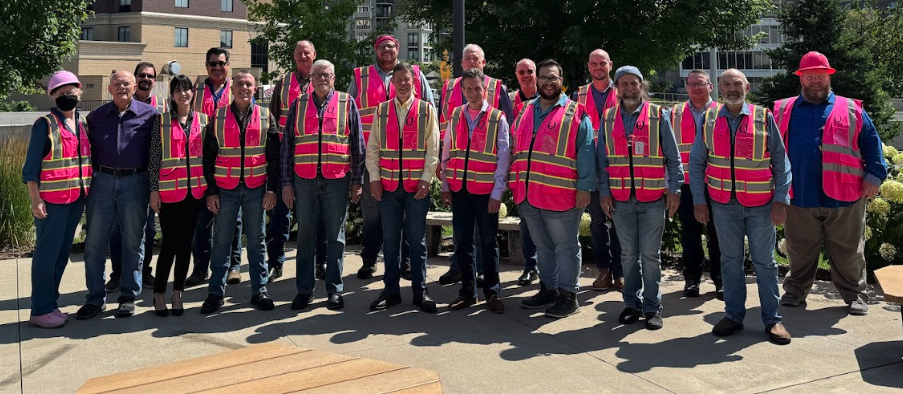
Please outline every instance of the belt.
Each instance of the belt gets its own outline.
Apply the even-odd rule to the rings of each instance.
[[[99,170],[100,172],[112,175],[118,177],[134,175],[146,171],[146,168],[117,168],[100,165]]]

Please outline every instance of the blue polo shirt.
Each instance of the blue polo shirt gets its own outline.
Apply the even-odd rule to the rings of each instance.
[[[824,103],[814,104],[808,102],[800,95],[794,103],[788,128],[787,153],[792,171],[793,205],[800,208],[838,208],[848,206],[853,202],[842,202],[829,197],[824,192],[822,178],[822,158],[821,149],[823,129],[835,104],[835,94],[831,92]],[[870,117],[863,110],[863,120],[860,131],[858,142],[864,164],[864,180],[879,186],[887,176],[886,164],[884,160],[880,138]]]

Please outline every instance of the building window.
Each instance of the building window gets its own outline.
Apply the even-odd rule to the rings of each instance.
[[[176,27],[174,35],[174,47],[188,47],[188,28],[180,28]]]
[[[413,60],[420,61],[420,52],[419,48],[409,48],[408,51],[408,60]]]
[[[221,0],[221,11],[226,12],[233,12],[233,0]]]
[[[220,47],[227,48],[232,48],[233,44],[233,32],[230,30],[221,30],[220,35]]]
[[[119,0],[119,12],[129,12],[131,11],[130,6],[131,8],[131,0]]]
[[[420,34],[418,33],[408,33],[408,46],[419,46],[420,42]]]
[[[269,71],[268,64],[269,66],[268,57],[268,43],[265,41],[255,41],[251,43],[251,67],[260,68],[262,71],[267,72]]]
[[[188,8],[189,6],[189,0],[175,0],[175,7],[178,8]]]
[[[359,13],[368,13],[369,11],[369,7],[365,5],[359,5],[357,11]]]
[[[94,40],[94,33],[93,28],[89,27],[84,27],[86,28],[82,28],[80,40]]]
[[[118,28],[117,41],[122,42],[131,42],[130,31],[130,26],[120,26]]]
[[[371,23],[370,19],[356,19],[355,22],[355,28],[358,29],[370,29],[371,25]]]
[[[360,42],[365,40],[368,38],[368,34],[366,33],[357,33],[356,36],[358,42]]]

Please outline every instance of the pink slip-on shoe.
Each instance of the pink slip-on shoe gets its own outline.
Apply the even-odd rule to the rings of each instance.
[[[54,309],[54,311],[52,313],[61,318],[66,322],[68,322],[69,319],[68,314],[67,314],[63,312],[59,309]]]
[[[29,320],[29,326],[43,328],[58,328],[63,326],[67,322],[61,317],[56,315],[56,314],[52,312],[47,314],[35,316],[31,316]]]

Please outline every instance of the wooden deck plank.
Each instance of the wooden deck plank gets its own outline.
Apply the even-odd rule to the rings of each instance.
[[[391,394],[439,394],[443,393],[441,382],[437,381],[432,383],[420,386],[409,388],[391,392]]]
[[[875,276],[885,296],[885,301],[903,304],[903,265],[898,265],[894,266],[888,266],[874,271]]]
[[[329,394],[333,393],[354,394],[394,393],[403,390],[412,390],[407,393],[436,393],[435,389],[428,387],[439,382],[438,374],[434,371],[416,368],[403,369],[336,383],[304,390],[295,391],[295,393],[312,394]],[[441,393],[441,386],[439,386],[439,393]]]
[[[214,389],[219,389],[247,382],[259,381],[284,374],[332,365],[356,359],[356,357],[321,351],[310,351],[291,355],[269,359],[208,372],[166,380],[130,388],[130,392],[151,393],[188,393]]]
[[[202,391],[202,393],[228,393],[245,394],[261,391],[264,384],[266,393],[286,393],[329,385],[342,382],[404,369],[404,366],[375,360],[363,359],[356,359],[340,363],[285,374],[268,378],[265,382],[260,380],[250,381],[225,387]]]
[[[219,370],[238,365],[248,364],[262,360],[271,359],[309,351],[309,350],[273,343],[248,347],[227,352],[215,354],[198,358],[145,368],[127,372],[89,379],[77,392],[82,393],[96,393],[123,390],[133,387],[181,377]]]

